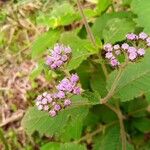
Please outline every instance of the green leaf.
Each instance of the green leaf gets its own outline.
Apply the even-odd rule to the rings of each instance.
[[[120,78],[120,79],[116,85],[115,94],[117,96],[121,99],[122,102],[124,102],[135,98],[138,97],[147,92],[150,91],[150,60],[149,62],[150,54],[149,49],[148,49],[144,58],[141,58],[140,62],[132,63],[131,63],[125,68],[124,69]],[[108,91],[109,91],[111,87],[118,72],[116,69],[115,71],[110,74],[110,77],[107,83]]]
[[[112,1],[113,0],[98,0],[97,9],[97,10],[99,13],[100,14],[106,10],[107,10],[110,5],[111,5]]]
[[[79,65],[91,55],[96,54],[98,52],[93,46],[90,41],[81,39],[79,37],[73,33],[71,32],[66,33],[62,34],[60,41],[65,44],[70,46],[72,49],[72,57],[67,67],[69,71],[72,70],[73,70],[79,67]]]
[[[113,43],[124,40],[126,34],[130,32],[133,32],[135,27],[135,23],[131,20],[123,19],[113,18],[115,19],[112,19],[108,22],[103,31],[103,37],[106,43],[108,42]]]
[[[49,142],[51,143],[48,143],[42,146],[41,149],[42,150],[86,150],[86,147],[83,145],[72,143],[66,143],[62,144],[53,142]]]
[[[146,133],[150,132],[150,119],[146,118],[137,118],[139,119],[134,119],[132,123],[132,125],[140,131],[144,133]]]
[[[94,144],[94,146],[93,150],[121,150],[121,142],[120,129],[118,125],[116,125],[112,127],[107,130],[106,133],[100,136],[96,137]],[[126,144],[127,150],[134,150],[133,146],[128,143]]]
[[[35,41],[32,46],[32,57],[33,59],[38,58],[44,54],[44,53],[47,49],[48,48],[53,47],[53,46],[57,41],[59,38],[60,32],[56,30],[51,30],[47,32],[38,37]]]
[[[76,19],[77,21],[80,17],[79,13],[76,13],[72,5],[66,2],[61,4],[59,3],[54,5],[56,6],[53,6],[53,9],[51,13],[50,14],[40,13],[38,17],[37,18],[37,23],[45,25],[52,28],[55,28],[59,26],[63,26],[68,25],[75,21]]]
[[[52,117],[49,116],[47,112],[44,112],[40,111],[33,107],[29,108],[22,121],[22,124],[28,134],[32,134],[34,131],[38,131],[40,134],[55,135],[61,135],[63,130],[65,131],[65,128],[68,123],[71,123],[68,121],[72,121],[76,120],[77,121],[85,118],[88,112],[88,108],[87,105],[85,108],[84,104],[86,105],[86,100],[80,96],[75,96],[71,98],[73,99],[71,100],[75,103],[71,105],[73,106],[68,107],[68,109],[65,109],[59,112],[57,116],[52,118]],[[70,133],[71,132],[67,133],[70,134]],[[81,129],[82,131],[82,128]]]
[[[92,30],[95,36],[102,39],[103,37],[103,31],[106,25],[109,21],[110,20],[116,18],[122,19],[127,18],[131,19],[133,18],[133,14],[130,12],[115,12],[113,13],[103,14],[103,15],[97,18],[93,26],[92,25]]]
[[[131,7],[134,13],[137,14],[138,18],[137,17],[137,21],[140,27],[144,27],[144,31],[148,33],[150,33],[150,15],[147,14],[150,14],[150,8],[149,10],[150,6],[150,1],[148,0],[133,0],[131,4]]]

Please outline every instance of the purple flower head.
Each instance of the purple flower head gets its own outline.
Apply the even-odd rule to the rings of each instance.
[[[72,83],[77,83],[79,80],[79,76],[76,74],[72,74],[70,79]]]
[[[42,99],[42,95],[39,95],[37,98],[38,102],[39,101]]]
[[[43,104],[47,104],[47,99],[45,98],[43,98],[41,102]]]
[[[133,61],[134,60],[137,58],[137,53],[136,52],[133,52],[129,53],[129,60]]]
[[[43,109],[43,105],[38,105],[37,109],[38,107],[38,110],[42,110]]]
[[[105,58],[109,59],[113,57],[113,56],[112,52],[108,52],[105,54]]]
[[[65,47],[64,50],[65,53],[68,54],[72,52],[72,49],[68,46],[69,47]]]
[[[65,107],[71,105],[71,100],[69,99],[67,99],[64,101],[64,105]]]
[[[65,98],[65,93],[63,91],[60,91],[57,93],[57,97],[61,99]]]
[[[146,42],[150,43],[150,38],[149,36],[146,40]]]
[[[50,110],[49,113],[51,117],[57,116],[56,115],[56,111],[54,110]]]
[[[125,44],[122,44],[121,48],[124,50],[126,50],[130,47],[129,46],[127,43],[123,43]]]
[[[117,56],[121,54],[121,51],[120,50],[116,50],[115,53]]]
[[[116,50],[120,49],[120,45],[118,44],[117,44],[113,46],[114,50]]]
[[[49,55],[46,59],[46,63],[51,69],[55,69],[59,68],[64,65],[64,64],[69,58],[69,56],[72,50],[71,49],[69,46],[67,47],[62,44],[57,44],[55,45],[53,50],[51,50],[51,52],[50,57]]]
[[[146,33],[142,32],[139,34],[139,39],[145,40],[148,36]]]
[[[137,39],[137,35],[133,33],[129,33],[131,34],[127,34],[126,37],[128,40],[136,40]]]
[[[63,55],[61,58],[62,61],[64,62],[68,60],[68,56],[67,55]]]
[[[111,59],[110,62],[111,66],[114,67],[118,66],[119,64],[118,60],[116,59]]]
[[[44,111],[48,111],[49,110],[49,106],[47,105],[45,105],[43,109]]]
[[[59,104],[55,104],[57,105],[54,105],[54,110],[57,111],[61,110],[61,106]]]
[[[137,53],[141,56],[143,56],[145,54],[145,50],[143,48],[139,48],[141,49],[138,49]]]
[[[136,53],[137,49],[134,47],[129,47],[128,49],[128,53]]]
[[[104,45],[104,50],[107,51],[112,51],[113,49],[112,45],[109,43],[108,43]]]
[[[73,92],[73,93],[77,95],[81,94],[81,88],[79,87],[74,87]]]

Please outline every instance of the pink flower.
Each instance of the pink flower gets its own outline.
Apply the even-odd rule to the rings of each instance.
[[[142,32],[139,34],[139,39],[145,40],[148,36],[146,33]]]
[[[129,54],[129,58],[131,61],[137,58],[137,53],[136,52],[132,52],[130,53]]]
[[[118,44],[117,44],[112,47],[116,50],[120,49],[120,45]]]
[[[113,57],[113,54],[111,52],[108,52],[105,54],[105,58],[109,59]]]
[[[141,48],[139,49],[138,49],[137,53],[141,56],[143,56],[145,54],[145,50]]]
[[[127,43],[123,43],[125,44],[122,44],[121,48],[124,50],[126,50],[130,47],[129,46]]]
[[[117,59],[111,59],[110,62],[111,66],[114,67],[119,65],[119,63]]]
[[[56,111],[54,110],[50,110],[49,113],[51,117],[57,116],[56,115]]]

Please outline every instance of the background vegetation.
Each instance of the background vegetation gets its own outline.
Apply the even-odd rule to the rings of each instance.
[[[0,149],[25,150],[39,149],[44,150],[83,150],[87,149],[100,150],[119,150],[123,149],[132,150],[150,150],[150,85],[145,78],[149,78],[150,67],[149,54],[143,59],[142,63],[137,63],[125,70],[126,76],[121,78],[117,86],[118,92],[115,96],[121,96],[117,100],[113,97],[108,105],[99,104],[99,100],[107,95],[114,80],[115,70],[108,65],[104,58],[102,51],[103,44],[108,42],[115,43],[120,43],[125,40],[125,34],[132,32],[138,33],[143,31],[150,35],[150,0],[81,0],[80,3],[74,0],[2,0],[0,2],[0,140]],[[48,53],[47,49],[52,48],[57,41],[70,46],[73,50],[72,57],[67,66],[68,71],[72,72],[76,71],[80,77],[82,87],[85,91],[83,95],[74,97],[73,101],[78,102],[83,107],[75,107],[62,111],[56,118],[52,118],[45,113],[43,113],[34,108],[34,101],[37,95],[45,91],[49,91],[62,77],[62,73],[50,70],[45,64],[45,57]],[[140,83],[141,93],[134,89]],[[123,81],[128,81],[128,86],[124,88]],[[134,82],[125,77],[134,78]],[[139,72],[144,75],[139,79]],[[103,68],[105,63],[107,71]]]

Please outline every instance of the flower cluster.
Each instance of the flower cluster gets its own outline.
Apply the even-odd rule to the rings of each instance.
[[[55,69],[59,68],[65,64],[63,63],[66,63],[69,58],[70,54],[72,50],[69,46],[67,47],[62,44],[58,44],[58,42],[54,47],[53,51],[52,49],[51,51],[51,55],[49,57],[48,55],[46,59],[46,63],[51,69]]]
[[[144,56],[145,54],[145,49],[146,47],[150,47],[150,38],[146,33],[142,32],[141,33],[137,35],[133,33],[127,34],[126,37],[128,41],[127,42],[122,44],[123,45],[115,44],[117,45],[113,45],[109,43],[108,43],[104,45],[104,49],[106,53],[105,54],[105,58],[107,58],[108,59],[110,64],[112,67],[116,67],[116,66],[120,65],[120,63],[118,59],[117,59],[119,55],[124,54],[127,56],[129,61],[133,61],[140,57]],[[141,45],[144,45],[144,48],[141,48]]]
[[[79,78],[77,74],[72,74],[71,77],[67,78],[65,78],[61,81],[60,82],[56,87],[56,92],[52,94],[45,92],[41,95],[39,95],[36,99],[36,105],[39,111],[40,110],[41,110],[49,112],[49,115],[52,117],[56,116],[57,114],[60,110],[65,108],[71,105],[71,103],[72,103],[70,98],[72,95],[76,95],[81,94],[81,88],[78,86]]]

